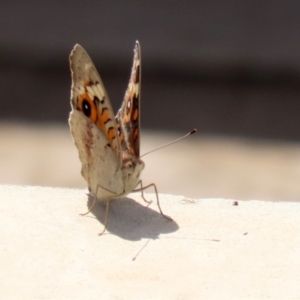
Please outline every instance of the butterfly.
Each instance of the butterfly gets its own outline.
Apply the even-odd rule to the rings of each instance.
[[[155,189],[158,206],[161,214],[168,219],[172,219],[163,214],[159,202],[158,194],[155,184],[143,186],[140,175],[145,166],[144,162],[140,158],[140,106],[141,84],[141,50],[138,40],[135,45],[133,63],[129,82],[121,108],[115,116],[108,96],[102,81],[91,59],[82,46],[76,44],[70,55],[70,64],[72,81],[71,94],[71,105],[72,109],[69,119],[69,123],[74,142],[77,147],[82,165],[81,173],[88,184],[89,191],[95,197],[88,213],[93,209],[97,201],[107,201],[103,233],[106,229],[110,199],[123,197],[132,192],[141,191],[145,201],[149,203],[144,197],[143,190],[151,186]]]

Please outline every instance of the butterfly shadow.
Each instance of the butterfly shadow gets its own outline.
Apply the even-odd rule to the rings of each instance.
[[[128,197],[123,197],[125,198],[114,199],[110,202],[107,225],[105,234],[110,233],[118,236],[123,239],[135,241],[140,240],[143,238],[153,239],[157,239],[160,234],[167,234],[178,230],[179,228],[178,224],[173,220],[168,220],[158,212],[148,207],[143,205]],[[106,202],[98,202],[91,212],[99,221],[104,227],[105,218]],[[87,205],[89,209],[93,202],[93,196],[89,195]],[[102,228],[101,226],[98,231],[101,232]],[[150,204],[154,205],[155,203]]]

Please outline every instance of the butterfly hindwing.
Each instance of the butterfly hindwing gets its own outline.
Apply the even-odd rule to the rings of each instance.
[[[136,158],[140,157],[140,104],[141,82],[141,55],[140,46],[138,42],[136,42],[134,53],[133,65],[129,82],[122,105],[116,116],[116,122],[120,141],[122,150]]]
[[[123,186],[122,173],[120,170],[120,165],[115,150],[111,148],[106,137],[90,119],[85,117],[79,110],[72,110],[69,121],[73,138],[79,152],[79,157],[82,164],[82,168],[81,171],[82,175],[88,183],[89,189],[97,198],[104,200],[113,197],[114,195],[122,192],[124,188]],[[99,184],[101,188],[98,188]]]

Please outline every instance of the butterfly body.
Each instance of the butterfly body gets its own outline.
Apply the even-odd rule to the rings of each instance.
[[[139,116],[140,100],[140,47],[137,41],[134,51],[134,56],[133,65],[129,82],[122,106],[115,117],[108,96],[101,79],[92,61],[86,51],[79,45],[75,46],[70,56],[70,63],[72,75],[71,103],[72,109],[69,120],[72,135],[79,152],[79,157],[82,164],[81,174],[87,182],[90,191],[97,200],[108,200],[126,195],[133,191],[139,182],[141,172],[144,168],[144,162],[139,158],[140,154],[140,120]]]

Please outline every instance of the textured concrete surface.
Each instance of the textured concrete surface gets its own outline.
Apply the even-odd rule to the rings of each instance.
[[[239,201],[234,206],[234,200],[214,199],[192,200],[182,196],[160,195],[161,205],[165,213],[173,218],[173,222],[166,220],[159,214],[155,202],[146,207],[139,194],[131,194],[128,198],[115,200],[111,204],[107,233],[99,238],[98,234],[103,228],[104,205],[98,204],[93,213],[83,217],[78,214],[87,210],[87,198],[86,190],[78,190],[24,186],[5,186],[0,186],[0,299],[7,299],[242,299],[300,299],[300,204],[287,202]],[[147,194],[148,199],[154,199],[154,194]]]

